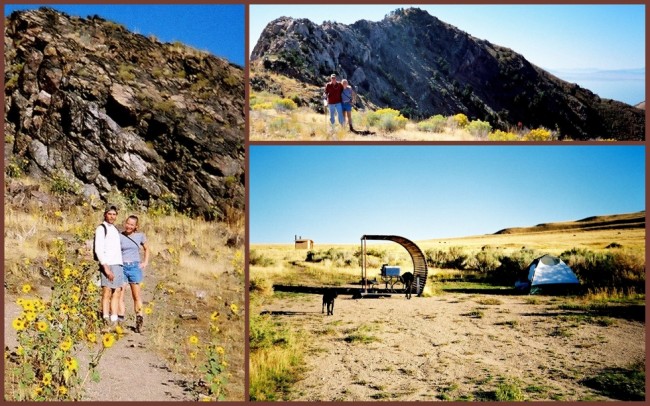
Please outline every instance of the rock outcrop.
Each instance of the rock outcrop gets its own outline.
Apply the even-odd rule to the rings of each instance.
[[[318,25],[308,20],[283,17],[270,22],[263,32],[251,55],[251,70],[257,73],[268,71],[282,74],[313,85],[323,86],[331,72],[351,81],[359,93],[374,105],[399,109],[407,116],[425,118],[435,114],[451,115],[462,112],[471,118],[489,121],[493,126],[503,128],[521,123],[529,128],[543,126],[560,132],[562,136],[578,139],[612,138],[622,140],[645,139],[645,112],[625,103],[604,99],[580,86],[563,81],[529,62],[514,51],[474,37],[416,8],[397,9],[378,23],[362,20],[350,25],[328,22]]]
[[[15,12],[5,20],[5,163],[26,162],[27,172],[37,177],[61,177],[79,185],[85,194],[101,197],[112,191],[118,190],[144,203],[165,199],[180,209],[210,218],[220,217],[228,208],[244,209],[245,134],[243,69],[227,61],[177,43],[164,45],[154,38],[131,33],[122,26],[98,17],[78,18],[46,8],[31,11]]]

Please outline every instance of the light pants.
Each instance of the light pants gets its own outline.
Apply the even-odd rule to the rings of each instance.
[[[339,124],[344,125],[344,118],[342,109],[342,105],[341,103],[337,103],[335,104],[329,104],[330,120],[331,124],[334,125],[335,123],[335,111],[338,115],[338,120]]]

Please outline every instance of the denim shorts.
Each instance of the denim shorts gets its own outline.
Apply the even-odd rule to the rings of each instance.
[[[125,283],[141,283],[143,279],[143,273],[140,267],[140,262],[131,262],[129,263],[124,263],[124,267]]]
[[[122,265],[110,265],[110,270],[113,272],[114,276],[113,282],[109,280],[103,271],[103,266],[100,265],[101,283],[101,287],[108,287],[114,289],[121,288],[125,282],[125,278]]]
[[[345,112],[351,112],[352,110],[352,104],[348,102],[343,102],[342,105],[342,110]]]

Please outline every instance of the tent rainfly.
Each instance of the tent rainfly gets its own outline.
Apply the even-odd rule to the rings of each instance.
[[[573,289],[579,286],[579,281],[577,277],[570,267],[564,263],[561,259],[550,255],[544,255],[532,261],[527,270],[527,280],[518,280],[515,284],[515,288],[523,291],[530,290],[530,294],[553,291],[565,291]]]

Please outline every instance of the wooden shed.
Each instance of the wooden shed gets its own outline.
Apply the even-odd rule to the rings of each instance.
[[[313,240],[309,239],[306,239],[301,237],[295,236],[295,249],[304,249],[309,250],[313,249],[314,244]]]

